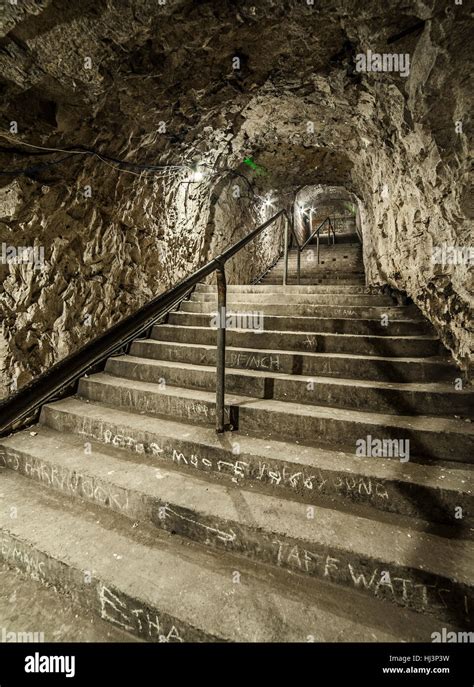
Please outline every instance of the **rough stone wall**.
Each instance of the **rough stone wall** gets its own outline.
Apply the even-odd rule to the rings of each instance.
[[[434,264],[433,249],[440,246],[465,247],[474,246],[473,207],[468,201],[470,190],[468,175],[469,162],[468,145],[472,99],[468,87],[466,61],[469,48],[462,43],[467,34],[467,13],[459,6],[443,14],[441,22],[427,19],[419,39],[411,54],[410,76],[404,82],[388,83],[384,75],[365,76],[365,92],[361,92],[358,106],[363,133],[363,153],[354,159],[354,176],[359,178],[359,194],[363,201],[364,260],[369,285],[388,284],[409,295],[436,327],[442,339],[464,370],[468,372],[472,356],[472,315],[473,295],[472,264]],[[433,11],[425,7],[422,16],[431,16]],[[439,12],[444,3],[435,3]],[[463,129],[456,130],[458,121]]]
[[[90,163],[79,174],[79,188],[92,187],[92,198],[87,198],[73,190],[45,186],[41,189],[31,182],[17,181],[2,189],[0,212],[4,216],[0,231],[0,243],[20,245],[36,245],[44,248],[44,263],[37,269],[29,264],[1,264],[0,313],[2,325],[0,336],[2,395],[22,385],[51,365],[135,310],[145,302],[180,280],[239,239],[260,221],[259,214],[244,200],[228,201],[233,196],[224,189],[212,209],[210,183],[188,183],[189,175],[175,182],[130,177]],[[281,242],[277,226],[229,264],[229,283],[252,281],[275,258]]]
[[[233,179],[226,183],[216,203],[212,219],[212,237],[208,254],[213,257],[219,255],[228,247],[236,243],[247,235],[253,229],[262,224],[273,216],[276,211],[276,207],[265,207],[256,199],[251,197],[246,199],[243,197],[247,189]],[[283,221],[277,220],[254,239],[234,257],[230,259],[226,266],[226,277],[229,284],[249,283],[258,277],[279,257],[282,246],[282,232],[284,225]],[[279,205],[276,199],[275,206]]]

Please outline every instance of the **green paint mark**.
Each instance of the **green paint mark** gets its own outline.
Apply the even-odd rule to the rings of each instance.
[[[244,158],[243,162],[249,166],[255,171],[256,171],[257,175],[265,175],[267,172],[265,168],[255,163],[252,159],[247,157],[248,158]]]

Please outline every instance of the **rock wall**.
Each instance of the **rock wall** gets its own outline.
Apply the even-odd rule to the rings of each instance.
[[[378,285],[388,284],[408,294],[435,326],[444,342],[469,377],[472,357],[473,258],[462,260],[459,264],[437,263],[436,249],[442,246],[462,249],[465,257],[474,245],[473,224],[474,207],[468,200],[470,192],[468,142],[472,101],[467,79],[461,78],[466,72],[467,49],[462,47],[462,37],[467,35],[467,15],[459,6],[444,14],[441,21],[426,20],[423,30],[411,54],[410,76],[402,83],[388,83],[384,75],[367,76],[359,101],[360,121],[363,132],[363,153],[354,159],[354,176],[360,178],[358,192],[362,201],[364,260],[369,284]]]
[[[173,285],[242,237],[260,221],[259,205],[240,198],[234,199],[228,183],[215,199],[209,182],[188,182],[189,175],[170,183],[152,178],[136,180],[91,163],[79,173],[79,188],[91,189],[91,198],[65,188],[42,186],[21,179],[3,187],[0,199],[0,213],[3,217],[0,233],[0,244],[41,247],[44,254],[40,265],[10,263],[1,265],[0,306],[1,330],[0,336],[2,396],[6,395],[121,319],[164,290]],[[228,283],[251,281],[275,259],[280,247],[280,230],[275,225],[228,265]]]

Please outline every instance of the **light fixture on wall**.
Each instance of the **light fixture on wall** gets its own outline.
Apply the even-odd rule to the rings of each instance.
[[[191,168],[191,172],[190,176],[188,180],[191,183],[196,183],[201,182],[204,178],[204,174],[201,168],[204,165],[200,162],[195,162]]]

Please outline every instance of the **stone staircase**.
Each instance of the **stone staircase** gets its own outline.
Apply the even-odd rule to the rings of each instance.
[[[257,285],[228,286],[228,311],[264,313],[264,331],[228,330],[226,415],[234,431],[219,435],[214,431],[216,332],[210,325],[216,306],[216,286],[201,284],[166,323],[155,326],[149,339],[134,341],[129,354],[110,358],[104,372],[81,379],[77,396],[45,405],[38,425],[0,441],[1,489],[1,556],[4,561],[73,598],[86,609],[134,636],[149,641],[429,641],[434,630],[472,627],[472,577],[474,566],[472,527],[473,391],[457,387],[460,375],[429,324],[414,306],[398,306],[390,297],[365,286],[360,245],[348,242],[322,248],[320,265],[302,256],[302,285],[281,285],[281,262]],[[409,456],[357,455],[358,442],[379,440],[409,447]]]
[[[327,234],[321,235],[320,252],[320,264],[317,263],[317,248],[315,242],[311,243],[301,254],[301,275],[300,284],[305,285],[325,284],[352,285],[365,285],[365,278],[361,246],[355,233],[343,233],[337,235],[337,241],[334,246],[328,243]],[[277,264],[262,280],[262,284],[268,284],[279,285],[283,283],[283,260],[280,260]],[[289,273],[288,284],[296,284],[297,249],[290,249],[288,261]]]

